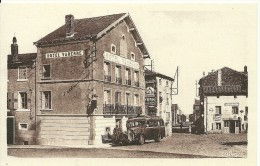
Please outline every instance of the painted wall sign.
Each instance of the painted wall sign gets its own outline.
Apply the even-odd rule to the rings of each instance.
[[[145,91],[145,104],[149,106],[153,106],[156,107],[157,105],[157,94],[156,89],[151,86],[154,86],[154,84],[153,84],[149,86],[148,85]]]
[[[224,103],[225,106],[239,106],[239,103]]]
[[[139,69],[139,63],[122,57],[108,52],[104,52],[103,55],[105,60],[112,62],[118,63],[119,64],[124,65],[128,67],[134,68],[135,69]]]
[[[47,53],[45,54],[46,58],[56,58],[69,57],[78,56],[82,56],[84,55],[84,51],[82,50],[78,50],[80,51],[73,51],[61,52],[51,53]]]

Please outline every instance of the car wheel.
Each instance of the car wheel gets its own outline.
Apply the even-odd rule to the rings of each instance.
[[[155,140],[156,142],[160,142],[161,140],[161,134],[158,134],[156,139]]]
[[[144,136],[142,135],[140,135],[138,142],[140,145],[143,145],[145,141]]]

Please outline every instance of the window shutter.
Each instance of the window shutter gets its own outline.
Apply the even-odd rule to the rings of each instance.
[[[31,98],[28,97],[32,95],[28,94],[27,94],[27,109],[31,109]]]
[[[18,109],[18,92],[14,92],[13,97],[14,97],[13,100],[14,98],[13,103],[13,107],[14,109]]]
[[[11,110],[12,97],[12,93],[8,92],[7,95],[7,109]]]
[[[41,110],[42,108],[42,93],[44,92],[40,91],[40,106],[39,104],[40,108]]]

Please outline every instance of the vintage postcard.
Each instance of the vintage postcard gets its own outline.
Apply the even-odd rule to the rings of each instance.
[[[79,165],[93,164],[98,165],[137,165],[166,165],[170,164],[185,165],[256,165],[256,103],[258,16],[257,3],[124,3],[75,3],[39,4],[0,4],[1,64],[1,100],[1,165],[50,165],[54,164]]]

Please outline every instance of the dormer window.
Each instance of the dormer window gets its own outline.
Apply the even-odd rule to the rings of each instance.
[[[116,46],[113,44],[111,44],[111,53],[116,54]]]

